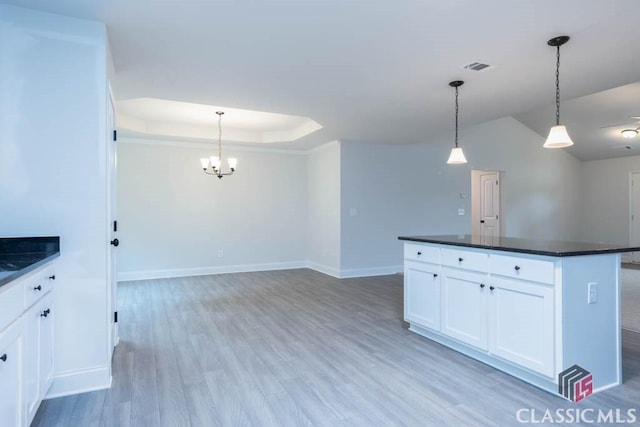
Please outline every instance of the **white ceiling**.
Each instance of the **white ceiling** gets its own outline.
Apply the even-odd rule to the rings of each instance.
[[[572,40],[562,48],[561,84],[563,101],[640,81],[640,30],[637,0],[411,0],[400,2],[373,0],[257,0],[253,1],[155,0],[9,0],[8,3],[104,22],[107,26],[115,69],[112,85],[118,102],[138,98],[153,98],[308,117],[324,127],[286,147],[305,149],[333,139],[390,143],[420,142],[453,130],[453,91],[447,83],[458,78],[467,82],[460,90],[460,123],[462,127],[513,114],[533,128],[545,128],[553,124],[555,49],[545,45],[549,38],[566,33]],[[599,119],[598,110],[614,109],[624,116],[640,114],[640,106],[632,99],[617,95],[601,96],[590,113],[606,124],[611,124],[609,116]],[[570,152],[580,158],[593,158],[595,151],[581,152],[582,137],[573,129],[582,129],[582,117],[573,118],[568,100],[561,110],[577,146]],[[479,59],[494,65],[493,69],[481,72],[463,70],[462,65]],[[551,107],[549,118],[542,117],[544,107]],[[473,144],[461,134],[461,144]],[[594,116],[583,120],[595,123]],[[622,156],[631,150],[618,150]]]

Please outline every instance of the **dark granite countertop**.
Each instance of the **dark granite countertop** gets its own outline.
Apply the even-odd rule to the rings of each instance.
[[[0,287],[32,271],[59,256],[59,237],[46,237],[0,238]]]
[[[399,240],[477,248],[538,255],[559,257],[585,255],[592,255],[608,253],[616,253],[640,251],[640,247],[631,247],[626,245],[599,243],[564,241],[530,239],[507,237],[500,237],[494,238],[475,235],[440,235],[438,236],[399,236]]]

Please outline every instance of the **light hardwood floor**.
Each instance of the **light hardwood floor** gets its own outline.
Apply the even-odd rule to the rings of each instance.
[[[120,283],[119,288],[119,314],[121,341],[114,354],[112,389],[44,401],[32,426],[257,426],[506,426],[517,425],[516,410],[531,407],[541,416],[546,409],[569,408],[620,409],[640,408],[640,334],[623,331],[623,385],[588,398],[576,404],[540,390],[408,331],[402,320],[402,279],[399,275],[339,280],[310,270],[302,269]]]

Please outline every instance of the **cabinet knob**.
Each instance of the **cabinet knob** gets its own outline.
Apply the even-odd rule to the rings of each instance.
[[[485,288],[486,285],[481,283],[480,286],[480,288]]]
[[[520,270],[520,266],[517,265],[514,267],[515,271],[519,271]]]
[[[4,355],[0,356],[0,360],[3,360],[1,361],[6,362],[7,358],[7,354],[2,354]]]
[[[438,276],[438,274],[434,273],[433,276],[435,278],[439,277]]]
[[[46,318],[50,313],[50,309],[47,309],[43,311],[40,316]]]
[[[50,280],[55,280],[56,278],[56,276],[54,275],[52,275],[50,276],[49,277]]]
[[[494,286],[490,286],[489,288],[492,292],[495,288]]]
[[[463,258],[461,257],[459,257],[458,260],[458,262],[463,262]]]
[[[422,254],[422,252],[418,251],[417,254],[419,256],[423,255]]]
[[[117,238],[113,240],[109,243],[115,247],[119,246],[119,241]]]
[[[32,289],[35,291],[41,291],[42,289],[41,285],[39,285],[35,287]]]

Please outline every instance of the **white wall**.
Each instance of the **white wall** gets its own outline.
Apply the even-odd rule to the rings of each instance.
[[[640,171],[640,156],[622,158],[583,162],[582,166],[583,188],[582,201],[583,213],[582,232],[581,237],[585,240],[629,244],[629,176],[630,172]]]
[[[58,235],[61,239],[61,255],[57,262],[55,301],[55,379],[49,395],[64,394],[105,387],[110,383],[110,353],[108,336],[111,317],[108,304],[107,257],[108,248],[106,114],[107,96],[106,73],[106,35],[104,26],[100,24],[0,5],[0,236],[27,236]]]
[[[435,138],[424,144],[393,146],[342,142],[341,217],[341,270],[343,276],[391,272],[402,264],[401,244],[397,240],[398,235],[470,234],[471,184],[471,169],[494,169],[506,172],[503,190],[506,200],[506,234],[513,237],[564,239],[570,240],[579,236],[581,162],[562,150],[542,149],[543,138],[512,118],[508,117],[460,130],[460,142],[470,163],[464,165],[447,165],[446,161],[453,142],[451,135]],[[465,208],[466,215],[457,215],[458,208]],[[460,193],[467,193],[468,198],[460,199]],[[358,213],[352,217],[352,208]]]
[[[252,150],[223,146],[223,156],[238,157],[238,169],[234,175],[221,178],[205,175],[200,166],[199,158],[211,155],[213,151],[208,145],[179,142],[172,143],[152,142],[122,138],[118,148],[118,217],[120,245],[118,267],[120,280],[284,268],[303,267],[306,259],[307,205],[307,174],[304,154],[280,151]]]
[[[340,277],[341,235],[340,224],[341,160],[340,142],[335,141],[317,148],[309,152],[306,164],[308,177],[307,205],[308,209],[307,249],[306,254],[309,266],[315,269],[337,277]],[[301,235],[301,240],[305,237]]]

